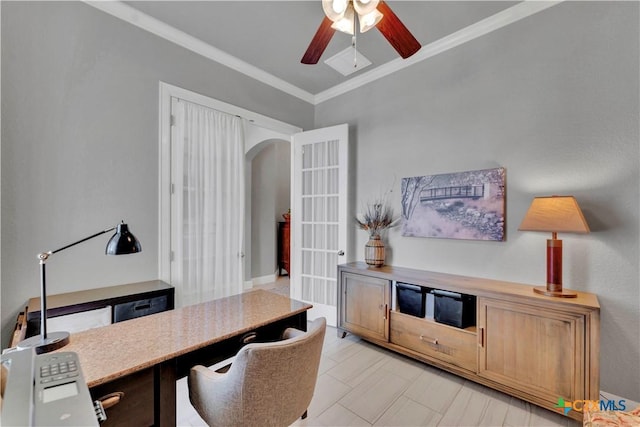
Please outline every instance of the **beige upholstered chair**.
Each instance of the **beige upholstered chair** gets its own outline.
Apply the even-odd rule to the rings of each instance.
[[[321,317],[311,323],[306,333],[292,328],[286,329],[282,341],[248,344],[239,351],[227,372],[221,373],[199,365],[192,368],[188,378],[189,396],[191,403],[202,418],[211,426],[287,426],[299,418],[305,416],[314,392],[327,321]]]

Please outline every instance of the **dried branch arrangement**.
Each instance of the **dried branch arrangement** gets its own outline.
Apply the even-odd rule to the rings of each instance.
[[[399,218],[394,218],[393,209],[388,204],[386,198],[380,198],[366,205],[364,212],[355,218],[356,222],[361,229],[367,231],[370,237],[379,236],[382,231],[397,225]]]

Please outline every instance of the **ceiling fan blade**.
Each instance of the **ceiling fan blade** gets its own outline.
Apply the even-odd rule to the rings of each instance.
[[[377,24],[377,28],[399,54],[403,58],[407,58],[414,54],[421,48],[421,44],[417,40],[384,1],[380,1],[377,7],[378,11],[384,15],[380,22]]]
[[[330,26],[334,23],[325,16],[302,59],[300,63],[307,64],[316,64],[326,48],[336,30]]]

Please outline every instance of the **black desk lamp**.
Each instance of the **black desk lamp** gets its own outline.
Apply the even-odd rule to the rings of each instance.
[[[49,257],[54,254],[81,243],[101,235],[117,229],[116,233],[109,239],[105,252],[108,255],[119,255],[136,253],[141,251],[141,246],[139,242],[132,233],[129,232],[127,224],[123,222],[115,227],[104,230],[58,249],[51,251],[40,253],[38,257],[40,263],[41,279],[41,309],[40,313],[41,321],[40,335],[29,338],[18,343],[17,348],[21,350],[28,348],[35,348],[36,353],[40,354],[49,352],[62,347],[69,343],[69,332],[59,332],[47,333],[46,283],[45,264]]]

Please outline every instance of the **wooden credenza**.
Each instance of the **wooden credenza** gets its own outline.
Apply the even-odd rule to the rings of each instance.
[[[374,343],[561,414],[557,407],[559,397],[566,401],[585,400],[599,400],[599,302],[594,294],[579,292],[577,298],[554,298],[535,294],[532,286],[514,283],[388,266],[372,268],[363,263],[352,263],[338,266],[338,334],[350,332]],[[476,314],[474,324],[461,328],[439,323],[435,319],[403,313],[398,308],[395,286],[397,282],[407,283],[431,290],[441,290],[469,296],[475,301],[473,308]],[[582,413],[570,410],[569,417],[581,420]]]

